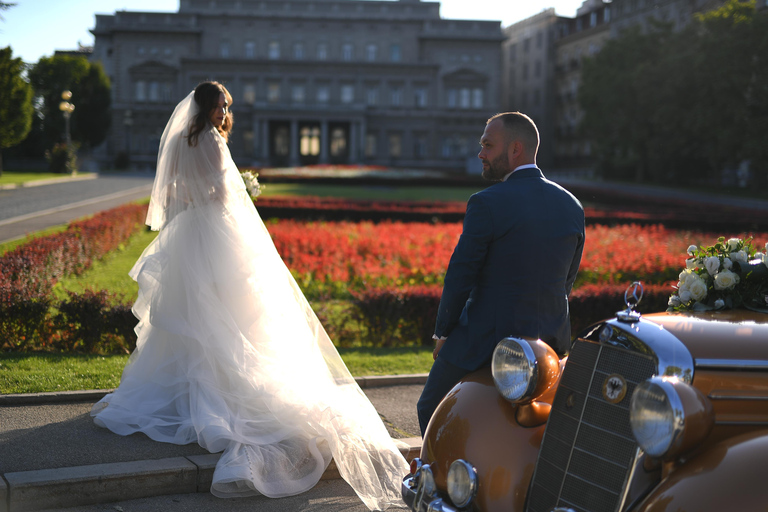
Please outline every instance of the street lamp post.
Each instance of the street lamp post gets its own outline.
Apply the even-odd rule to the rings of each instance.
[[[67,160],[69,160],[70,149],[71,145],[70,126],[70,117],[75,108],[74,104],[69,102],[73,94],[68,90],[62,91],[61,98],[64,100],[59,104],[59,108],[62,112],[65,120],[65,133]],[[71,172],[74,174],[74,167]]]
[[[130,166],[131,148],[131,138],[133,121],[131,109],[126,109],[124,116],[124,124],[126,131],[126,161]]]

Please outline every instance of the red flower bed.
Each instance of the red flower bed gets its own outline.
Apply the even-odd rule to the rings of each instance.
[[[91,218],[71,223],[66,231],[33,240],[0,256],[0,349],[26,343],[32,340],[39,342],[51,302],[50,291],[59,278],[72,274],[78,274],[89,268],[94,261],[100,259],[126,241],[139,230],[146,215],[147,205],[127,205],[100,213]]]

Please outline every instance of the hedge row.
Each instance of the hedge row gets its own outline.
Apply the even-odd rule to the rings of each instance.
[[[442,289],[438,286],[418,286],[403,288],[374,289],[354,293],[353,306],[330,315],[321,309],[318,313],[330,336],[342,347],[352,341],[346,326],[347,322],[354,322],[363,327],[360,331],[365,342],[375,346],[393,346],[419,344],[430,345]],[[625,309],[624,294],[627,286],[589,284],[574,290],[570,299],[570,310],[572,335],[576,335],[593,323],[615,316],[618,311]],[[666,310],[669,296],[672,290],[671,283],[667,285],[646,285],[643,298],[637,310],[644,314]]]
[[[675,228],[720,231],[731,231],[735,225],[744,230],[768,230],[768,218],[763,211],[731,206],[718,206],[716,215],[712,214],[712,204],[690,201],[672,201],[651,197],[589,189],[573,189],[574,193],[586,203],[585,216],[588,224],[614,225],[631,223],[641,225],[661,224],[669,228]],[[307,196],[303,197],[261,197],[256,204],[262,218],[339,221],[343,220],[362,221],[446,222],[459,222],[463,220],[466,207],[466,202],[416,201],[375,201]]]
[[[116,249],[141,229],[146,212],[146,205],[131,204],[102,212],[88,219],[71,223],[65,231],[33,240],[0,256],[0,350],[35,350],[48,349],[65,350],[76,349],[95,350],[95,342],[85,332],[101,321],[101,314],[94,313],[94,301],[103,303],[101,309],[105,308],[112,298],[105,292],[90,292],[80,295],[72,294],[64,301],[54,300],[52,292],[53,286],[62,277],[80,274],[91,267],[92,263]],[[116,306],[113,312],[104,313],[116,332],[124,332],[124,320],[114,320],[123,317],[127,306]],[[100,324],[100,329],[104,330],[107,339],[110,328]]]

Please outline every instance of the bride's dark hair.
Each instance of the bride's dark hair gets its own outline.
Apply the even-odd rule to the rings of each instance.
[[[192,119],[188,137],[188,144],[191,146],[196,146],[198,142],[198,136],[209,126],[211,112],[218,107],[219,95],[222,93],[226,96],[227,104],[230,108],[232,104],[232,97],[227,89],[220,82],[210,81],[201,83],[195,88],[194,95],[194,100],[197,104],[200,110],[198,114]],[[233,127],[233,117],[231,111],[228,110],[221,126],[216,128],[226,142]]]

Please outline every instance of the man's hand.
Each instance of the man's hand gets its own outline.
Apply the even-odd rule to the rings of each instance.
[[[446,340],[444,339],[437,339],[435,348],[433,351],[433,360],[436,360],[440,351]]]

